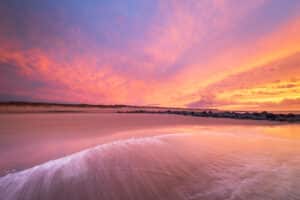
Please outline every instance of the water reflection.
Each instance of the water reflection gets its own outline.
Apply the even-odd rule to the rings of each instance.
[[[5,199],[64,199],[183,199],[292,199],[299,199],[300,169],[299,142],[288,138],[276,137],[258,132],[261,128],[246,129],[246,127],[234,131],[227,127],[219,129],[192,126],[194,127],[165,128],[154,130],[145,130],[133,131],[130,139],[120,139],[53,161],[35,167],[21,172],[8,175],[0,178],[0,192]]]
[[[204,131],[220,133],[224,132],[241,136],[247,134],[254,138],[255,135],[292,140],[297,143],[300,139],[300,124],[283,124],[264,122],[213,119],[185,117],[179,116],[145,115],[141,115],[93,114],[21,114],[17,115],[0,115],[0,158],[0,177],[8,172],[17,170],[18,171],[40,164],[49,160],[57,159],[76,152],[102,144],[118,140],[134,137],[142,137],[167,134],[186,133],[191,133],[198,134]]]
[[[19,119],[16,127],[8,123],[0,125],[3,132],[0,145],[2,158],[0,162],[1,169],[15,169],[19,171],[0,177],[0,199],[22,199],[26,200],[43,199],[143,199],[267,199],[300,199],[298,187],[300,180],[300,126],[296,124],[280,124],[241,121],[200,119],[191,123],[194,118],[160,118],[161,122],[152,121],[153,115],[143,118],[138,117],[128,118],[123,127],[115,120],[117,116],[99,116],[81,115],[76,118],[72,116],[62,118],[58,123],[56,116],[50,116],[54,121],[49,120],[49,116],[35,116],[30,119]],[[32,125],[38,119],[48,119],[41,124]],[[99,123],[99,120],[107,121],[110,123]],[[57,155],[60,159],[53,160]]]

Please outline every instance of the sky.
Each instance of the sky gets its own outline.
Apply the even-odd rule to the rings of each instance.
[[[253,0],[249,1],[231,0],[78,0],[1,0],[0,5],[0,101],[34,101],[68,103],[111,104],[119,104],[188,107],[193,108],[212,108],[236,110],[300,110],[300,0]]]

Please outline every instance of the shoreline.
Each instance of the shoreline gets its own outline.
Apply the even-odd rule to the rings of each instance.
[[[297,111],[293,112],[288,112],[282,113],[274,111],[273,112],[263,111],[226,111],[214,109],[186,108],[167,107],[145,106],[121,105],[101,105],[79,104],[70,104],[52,103],[30,102],[0,102],[0,114],[37,114],[41,113],[50,114],[57,114],[70,113],[74,114],[93,113],[119,113],[138,114],[142,113],[147,114],[167,114],[189,116],[195,117],[218,118],[223,118],[241,120],[274,121],[278,122],[299,123],[300,121],[300,115]]]
[[[300,121],[300,114],[295,114],[291,113],[287,114],[276,114],[269,112],[264,111],[262,112],[244,112],[224,111],[220,111],[216,112],[210,111],[203,111],[199,112],[193,111],[174,111],[170,110],[164,111],[154,111],[140,110],[136,110],[134,111],[118,111],[118,113],[137,114],[141,113],[146,114],[169,114],[180,115],[197,117],[218,118],[224,118],[242,120],[255,120],[259,121],[263,120],[268,121],[285,122],[294,123],[299,123]]]

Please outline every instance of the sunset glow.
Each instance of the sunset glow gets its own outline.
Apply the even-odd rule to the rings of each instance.
[[[38,1],[34,0],[22,1],[9,0],[0,2],[0,101],[38,101],[78,103],[147,105],[248,110],[300,110],[300,0],[258,0],[248,1],[226,0],[184,0],[120,0],[98,1],[90,0],[58,1],[54,0]]]

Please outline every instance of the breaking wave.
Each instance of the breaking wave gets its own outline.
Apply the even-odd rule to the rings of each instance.
[[[140,200],[169,199],[173,200],[198,199],[212,200],[225,199],[232,200],[237,199],[254,200],[288,199],[294,200],[300,199],[300,155],[293,142],[265,137],[236,136],[231,134],[174,134],[144,138],[123,140],[98,146],[60,159],[54,160],[20,172],[9,174],[0,178],[0,200],[34,200],[38,199],[49,200],[63,200],[67,199],[78,200],[118,200],[135,199]]]

